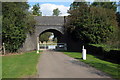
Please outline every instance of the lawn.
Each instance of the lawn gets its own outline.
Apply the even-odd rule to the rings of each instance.
[[[2,78],[18,78],[25,77],[29,75],[35,75],[37,72],[36,66],[37,66],[39,56],[41,55],[39,54],[38,54],[34,51],[32,52],[30,52],[18,55],[13,55],[3,56],[2,59]]]
[[[88,54],[87,55],[87,59],[85,60],[80,59],[82,58],[82,53],[74,52],[64,52],[64,54],[66,54],[71,57],[79,59],[79,60],[88,64],[91,66],[95,67],[95,68],[104,72],[108,74],[114,78],[119,78],[120,80],[120,65],[109,62],[99,59],[92,55]]]

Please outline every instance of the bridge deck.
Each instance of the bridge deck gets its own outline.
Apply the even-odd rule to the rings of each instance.
[[[37,23],[35,24],[38,25],[64,25],[64,18],[66,17],[62,16],[36,16],[34,17]]]

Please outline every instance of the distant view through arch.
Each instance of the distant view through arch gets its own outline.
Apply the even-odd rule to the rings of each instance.
[[[49,29],[47,30],[46,30],[39,34],[39,37],[40,49],[51,49],[62,50],[66,50],[67,49],[66,44],[66,42],[65,44],[63,38],[64,40],[64,34],[57,30],[53,29]]]

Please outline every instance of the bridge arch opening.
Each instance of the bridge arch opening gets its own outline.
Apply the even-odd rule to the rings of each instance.
[[[46,30],[45,30],[39,34],[39,49],[43,49],[41,48],[47,49],[51,49],[55,48],[56,49],[57,48],[58,49],[60,45],[62,46],[61,49],[64,49],[65,46],[63,46],[67,44],[64,43],[64,37],[63,39],[64,34],[59,31],[55,29],[48,29]],[[44,38],[40,36],[44,36],[42,35],[46,36],[44,34],[48,33],[48,36],[46,37],[49,37],[49,41],[45,42],[45,40],[43,44],[42,40],[44,40],[40,38]],[[51,40],[50,39],[51,36],[53,36]],[[52,35],[49,35],[50,34]],[[46,47],[46,45],[47,45],[47,46]]]
[[[54,38],[57,38],[57,43],[61,43],[65,42],[61,39],[63,39],[63,33],[60,32],[60,31],[53,29],[48,29],[44,31],[39,34],[39,36],[43,35],[44,33],[51,32],[54,36]]]

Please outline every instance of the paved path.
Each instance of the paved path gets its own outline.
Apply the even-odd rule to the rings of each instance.
[[[66,55],[61,52],[50,51],[47,50],[42,53],[40,58],[39,61],[37,68],[38,68],[38,76],[36,77],[41,78],[110,78],[107,76],[103,73],[87,65],[82,62],[78,61],[77,60],[70,57]]]

